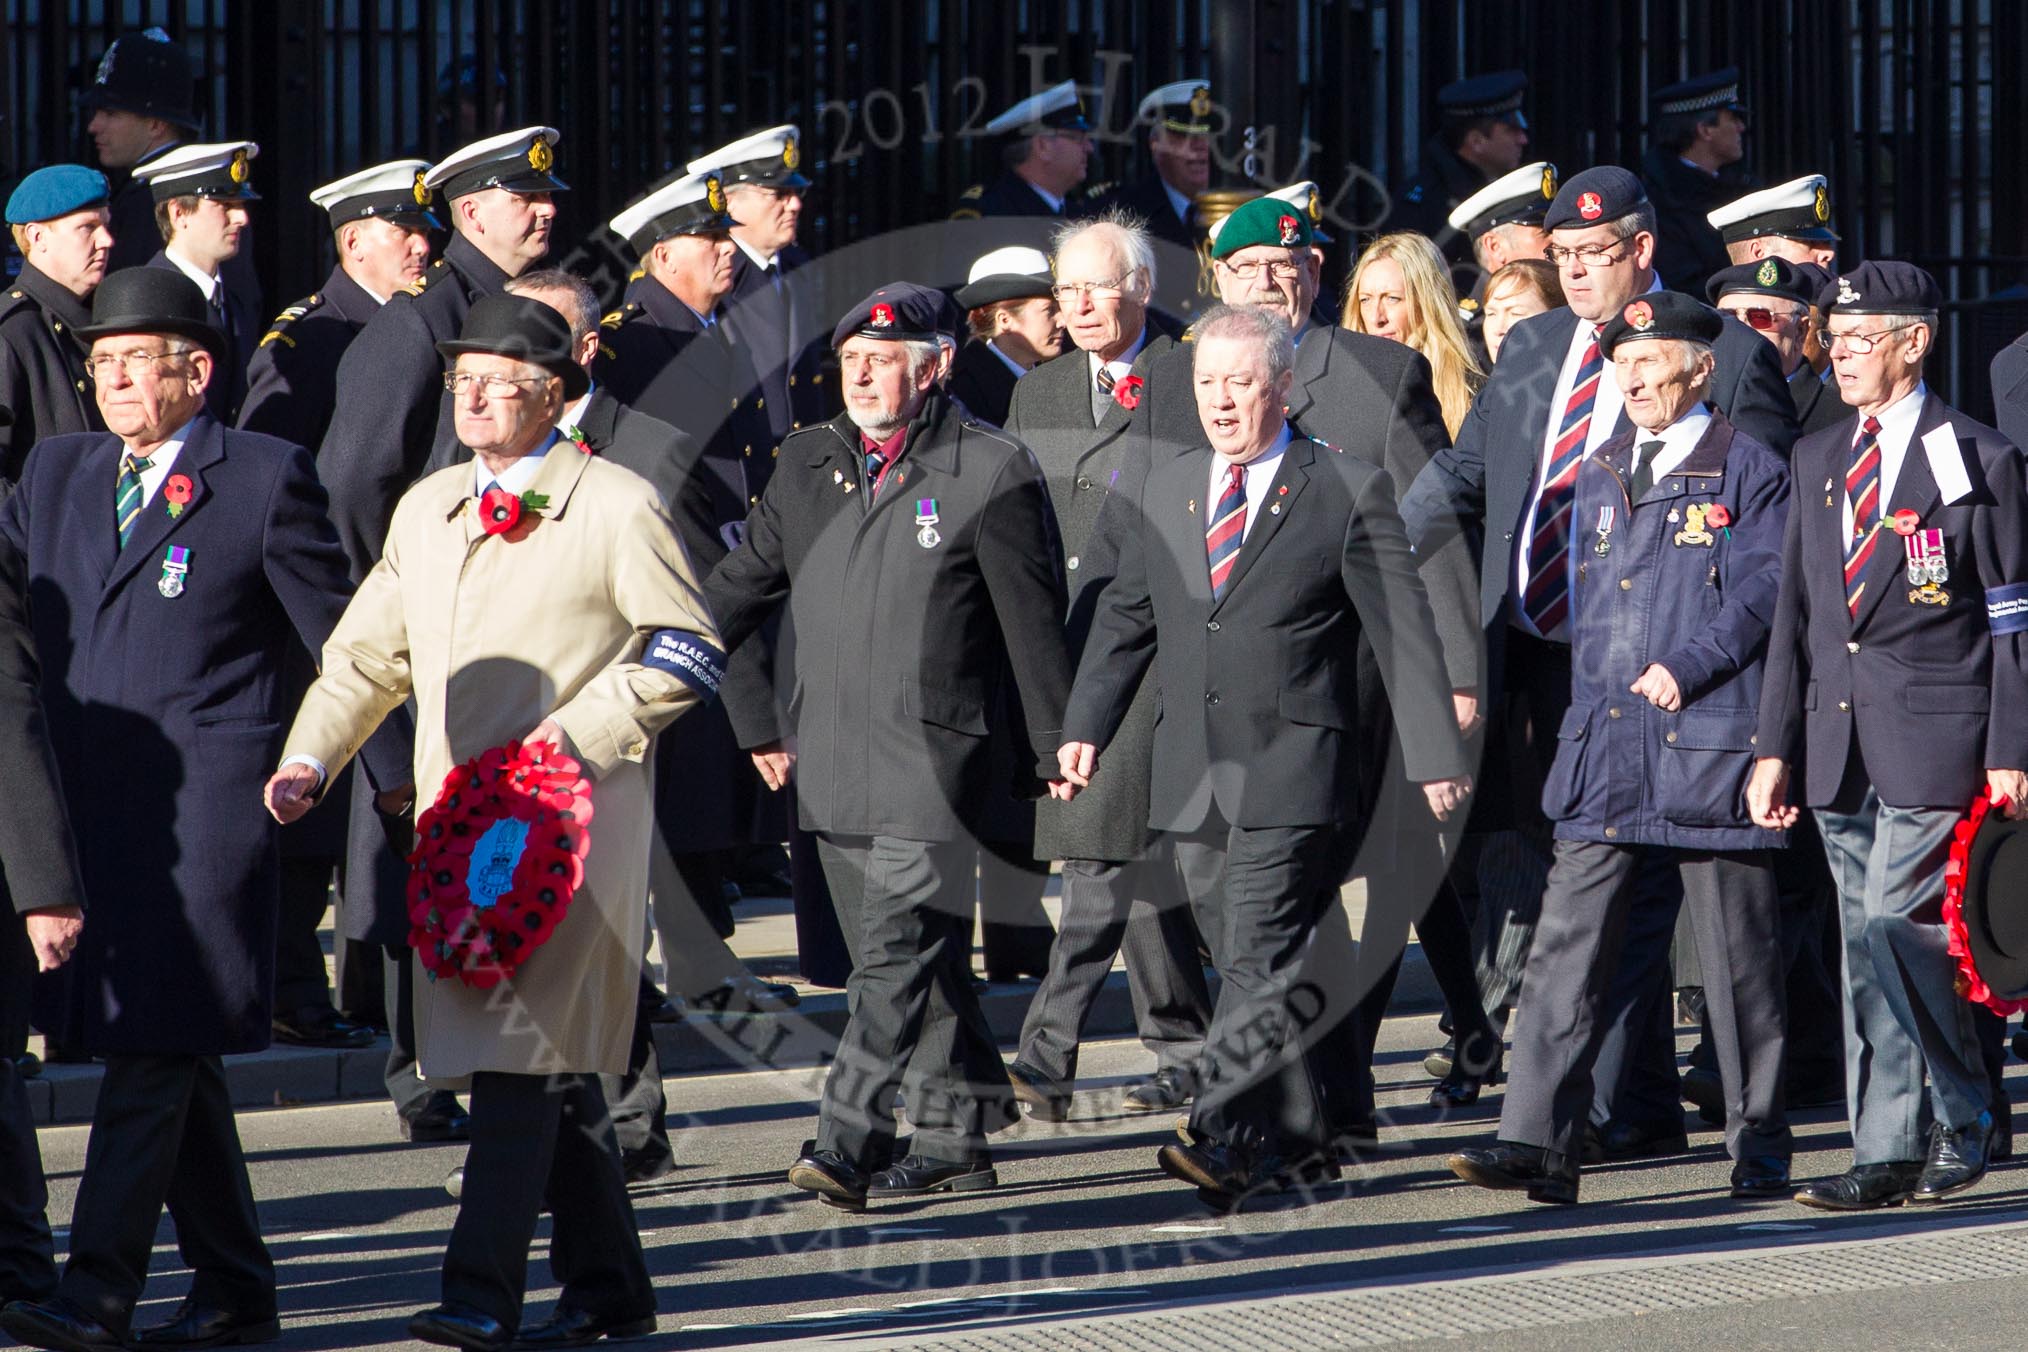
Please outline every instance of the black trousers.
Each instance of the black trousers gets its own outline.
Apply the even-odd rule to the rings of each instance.
[[[421,1079],[417,1069],[413,1009],[413,993],[416,967],[413,950],[405,945],[384,948],[383,963],[383,988],[390,1034],[390,1048],[384,1070],[384,1082],[391,1101],[398,1111],[405,1114],[421,1110],[434,1090]]]
[[[11,1057],[0,1056],[0,1302],[47,1297],[57,1286],[51,1232],[46,1219],[47,1191],[34,1125],[24,1085],[16,1073]]]
[[[180,1254],[194,1275],[189,1299],[259,1319],[276,1313],[275,1269],[262,1237],[221,1060],[216,1056],[106,1056],[106,1060],[70,1230],[70,1256],[57,1292],[118,1335],[125,1335],[144,1285],[159,1220],[165,1205],[175,1225]]]
[[[989,981],[1010,981],[1025,976],[1042,977],[1048,972],[1054,931],[1042,903],[1050,871],[1049,862],[1034,860],[1032,829],[1025,841],[982,840],[978,852],[978,895],[982,962]]]
[[[562,1291],[559,1303],[614,1319],[640,1319],[654,1312],[655,1301],[605,1102],[596,1075],[544,1076],[485,1072],[473,1075],[470,1096],[472,1124],[462,1201],[444,1259],[443,1300],[479,1309],[510,1329],[518,1328],[525,1289],[528,1252],[540,1213],[546,1208],[554,1219],[549,1262]]]
[[[281,861],[280,907],[276,932],[277,948],[275,1010],[288,1015],[307,1007],[322,1007],[331,1005],[331,992],[318,931],[329,905],[331,884],[338,861],[330,858],[284,856]]]
[[[626,1073],[620,1076],[600,1075],[600,1089],[606,1100],[622,1157],[639,1156],[643,1159],[674,1160],[666,1122],[666,1097],[651,1023],[637,1011]]]
[[[11,1061],[25,1052],[31,1019],[33,983],[37,968],[33,948],[21,919],[8,911],[0,914],[0,1060]]]

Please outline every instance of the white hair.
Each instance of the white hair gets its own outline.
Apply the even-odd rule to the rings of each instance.
[[[1051,243],[1052,262],[1072,243],[1087,237],[1102,238],[1110,244],[1129,282],[1138,273],[1144,280],[1138,289],[1130,285],[1122,288],[1142,300],[1152,294],[1156,275],[1156,258],[1151,236],[1141,216],[1116,206],[1096,217],[1068,222],[1056,228]]]

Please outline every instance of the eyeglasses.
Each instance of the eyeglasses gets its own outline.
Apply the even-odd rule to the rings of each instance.
[[[1612,246],[1586,245],[1575,249],[1553,244],[1544,247],[1543,257],[1554,265],[1560,267],[1574,259],[1588,268],[1611,266],[1622,260],[1626,256],[1615,251],[1623,246],[1618,243]]]
[[[1750,307],[1735,309],[1721,307],[1722,312],[1759,331],[1770,331],[1778,328],[1781,322],[1796,317],[1797,311],[1776,311],[1767,307]]]
[[[1129,273],[1107,282],[1082,282],[1053,284],[1050,288],[1050,294],[1060,304],[1066,304],[1080,296],[1092,301],[1115,299],[1122,295],[1125,284],[1133,274]]]
[[[1302,263],[1293,259],[1273,261],[1250,261],[1238,264],[1221,261],[1220,266],[1232,277],[1243,282],[1250,282],[1261,276],[1264,270],[1270,279],[1278,281],[1293,280],[1302,270]]]
[[[546,383],[548,378],[511,378],[494,374],[478,374],[466,372],[451,371],[444,374],[443,381],[445,390],[454,395],[461,395],[474,385],[488,398],[508,398],[517,396],[521,386],[538,386]]]
[[[1867,333],[1855,331],[1835,332],[1828,329],[1820,329],[1816,336],[1821,347],[1827,352],[1833,351],[1835,344],[1842,343],[1847,353],[1853,355],[1868,355],[1873,351],[1880,340],[1902,331],[1896,327]]]
[[[102,354],[89,357],[83,364],[92,381],[102,382],[110,377],[115,368],[123,369],[129,381],[137,381],[153,367],[154,363],[187,355],[187,350],[151,353]]]

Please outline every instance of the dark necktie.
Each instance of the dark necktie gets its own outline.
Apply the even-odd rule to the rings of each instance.
[[[1246,519],[1245,466],[1236,464],[1230,466],[1228,482],[1215,506],[1207,534],[1207,555],[1213,599],[1222,599],[1243,541]]]
[[[1562,640],[1568,611],[1568,548],[1576,473],[1584,457],[1590,423],[1603,368],[1597,327],[1583,352],[1559,427],[1558,437],[1542,477],[1529,544],[1529,579],[1523,599],[1523,611],[1541,636]]]
[[[1116,385],[1116,379],[1108,368],[1103,365],[1097,370],[1092,395],[1092,412],[1095,427],[1101,423],[1113,402],[1113,391]]]
[[[1875,546],[1880,523],[1881,454],[1878,442],[1879,421],[1869,416],[1862,423],[1859,436],[1853,447],[1846,480],[1847,495],[1852,515],[1852,535],[1846,546],[1844,577],[1849,610],[1855,615],[1865,586],[1861,576]]]
[[[122,457],[116,484],[116,522],[119,545],[123,550],[128,541],[143,505],[143,487],[141,478],[152,462],[146,458],[136,457],[129,453]]]
[[[1631,503],[1638,503],[1654,485],[1655,475],[1654,463],[1664,448],[1664,443],[1658,439],[1640,443],[1637,454],[1637,462],[1631,476],[1629,494]]]

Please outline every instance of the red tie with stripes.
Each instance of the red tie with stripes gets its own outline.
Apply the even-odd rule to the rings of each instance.
[[[1567,557],[1576,473],[1584,458],[1590,423],[1603,368],[1596,325],[1582,356],[1538,494],[1533,527],[1529,539],[1529,577],[1522,604],[1523,612],[1542,637],[1562,640],[1568,613]]]
[[[1207,549],[1211,588],[1214,599],[1222,599],[1242,544],[1246,520],[1245,467],[1234,463],[1229,470],[1229,480],[1215,507],[1207,534]]]
[[[1880,425],[1876,418],[1869,416],[1862,421],[1859,437],[1854,444],[1846,478],[1847,496],[1852,516],[1852,533],[1845,550],[1844,580],[1849,609],[1855,616],[1866,584],[1860,578],[1876,545],[1881,522],[1881,483],[1882,459],[1878,441]]]

